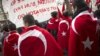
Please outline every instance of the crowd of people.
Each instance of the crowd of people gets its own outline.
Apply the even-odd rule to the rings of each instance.
[[[65,10],[61,15],[61,16],[58,15],[60,14],[56,11],[51,12],[51,16],[50,20],[47,21],[45,25],[44,23],[45,26],[41,26],[41,24],[36,20],[35,19],[33,15],[28,14],[23,17],[23,21],[25,26],[23,27],[16,28],[16,25],[12,23],[11,22],[3,27],[2,31],[3,35],[1,36],[2,48],[3,56],[100,56],[100,34],[99,36],[100,32],[100,1],[96,3],[96,5],[98,9],[94,12],[89,7],[84,0],[74,0],[73,3],[73,8],[76,9],[74,14],[71,16],[69,16],[69,12]]]

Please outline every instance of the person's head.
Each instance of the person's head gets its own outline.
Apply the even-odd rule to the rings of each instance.
[[[90,9],[84,0],[73,0],[74,13],[72,17],[73,18],[74,18],[80,13],[87,10],[90,11],[92,11]]]
[[[100,4],[98,4],[97,7],[98,10],[100,10]]]
[[[37,26],[41,26],[39,22],[36,20],[35,19],[35,23]]]
[[[74,9],[82,9],[80,8],[88,7],[88,6],[84,0],[73,0],[73,5]]]
[[[33,16],[29,14],[28,14],[23,17],[23,21],[25,25],[26,26],[30,26],[35,24],[35,20]]]
[[[11,23],[7,26],[9,27],[9,31],[13,31],[16,30],[16,25],[12,23]]]
[[[17,28],[18,33],[21,34],[23,31],[22,27],[18,27],[20,28]]]
[[[100,19],[100,10],[96,10],[94,13],[95,17],[98,17],[96,18]]]
[[[17,29],[18,33],[21,34],[27,29],[24,27],[20,27],[18,28]]]
[[[9,29],[7,24],[5,24],[2,29],[1,31],[9,32]]]
[[[53,11],[52,13],[51,11],[51,16],[54,17],[54,18],[58,16],[58,15],[57,11]]]

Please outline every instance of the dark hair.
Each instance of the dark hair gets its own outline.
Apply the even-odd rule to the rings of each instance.
[[[16,30],[16,25],[12,23],[11,22],[8,26],[10,31]]]
[[[98,17],[96,18],[100,19],[100,10],[96,10],[94,13],[95,17]]]
[[[29,25],[29,26],[34,24],[35,22],[33,21],[35,21],[33,16],[29,14],[28,14],[24,16],[23,19],[24,23],[26,23],[26,21]]]
[[[35,23],[36,25],[41,27],[40,23],[36,20],[35,19]]]
[[[23,27],[18,27],[20,28],[17,28],[18,33],[20,34],[24,31]]]
[[[74,7],[75,5],[77,9],[74,13],[72,17],[73,18],[74,18],[80,13],[84,11],[89,10],[89,8],[84,0],[74,0]]]
[[[5,24],[2,29],[1,31],[4,31],[9,32],[9,29],[7,24]]]
[[[69,16],[68,11],[64,11],[63,14],[63,16],[66,16],[64,17]]]
[[[58,11],[53,11],[52,13],[51,11],[51,16],[54,17],[56,17],[58,13],[56,12]]]
[[[100,11],[100,4],[98,4],[97,7]]]
[[[73,5],[79,9],[80,9],[87,6],[86,2],[83,0],[74,0]]]

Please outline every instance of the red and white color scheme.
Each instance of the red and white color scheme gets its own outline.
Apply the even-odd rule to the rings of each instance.
[[[26,33],[22,34],[18,41],[18,48],[19,56],[63,56],[63,55],[62,51],[60,47],[51,34],[45,30],[37,26],[33,26],[29,27]]]
[[[59,18],[50,18],[50,20],[49,20],[47,25],[47,29],[53,30],[57,30],[58,32],[58,27],[60,20]]]
[[[42,22],[50,19],[51,18],[50,13],[53,11],[57,11],[57,4],[58,2],[61,3],[58,1],[64,1],[62,0],[56,1],[58,0],[3,0],[2,3],[3,7],[5,12],[8,12],[9,15],[8,16],[9,18],[8,19],[14,23],[15,23],[17,27],[21,27],[24,26],[22,19],[24,15],[29,14],[33,15],[35,19],[39,21],[40,22]]]
[[[66,19],[61,20],[58,27],[58,32],[57,37],[58,37],[57,41],[60,45],[62,48],[63,49],[69,50],[68,49],[68,43],[70,30],[70,26],[72,19],[68,17],[66,17]]]
[[[51,16],[50,17],[50,12],[58,10],[57,9],[57,7],[56,0],[9,0],[7,1],[7,5],[5,4],[6,2],[6,0],[5,0],[1,3],[3,3],[4,9],[8,12],[9,16],[8,14],[9,18],[8,19],[14,23],[15,23],[17,27],[21,27],[24,26],[22,19],[24,15],[28,14],[32,14],[36,20],[39,20],[37,21],[42,22],[49,19]],[[7,11],[6,9],[7,7]]]
[[[97,20],[98,19],[94,18],[94,16],[87,11],[84,11],[82,12],[74,18],[71,25],[70,34],[69,43],[68,56],[97,56],[97,55],[98,51],[97,53],[98,49],[98,39],[96,35]]]
[[[96,0],[96,4],[94,5],[100,5],[100,0]]]
[[[3,52],[3,56],[18,56],[18,42],[19,34],[15,31],[11,31],[9,34],[4,40]]]

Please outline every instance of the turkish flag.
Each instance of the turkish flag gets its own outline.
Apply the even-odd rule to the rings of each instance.
[[[97,19],[93,19],[95,18],[90,16],[94,16],[87,11],[84,11],[82,12],[78,15],[77,14],[76,18],[73,19],[70,30],[69,44],[68,47],[68,56],[98,56],[98,48],[99,50],[98,46],[99,48],[98,43],[99,43],[98,40],[96,33],[97,35],[96,31],[97,23],[97,21],[94,21]]]
[[[59,8],[57,6],[58,14],[59,18],[62,18],[63,16]]]
[[[65,3],[63,3],[62,8],[62,13],[65,9]]]
[[[3,45],[4,45],[3,48],[3,56],[19,56],[18,53],[18,48],[17,50],[18,45],[17,47],[19,35],[16,31],[11,31],[7,37],[5,37]]]

